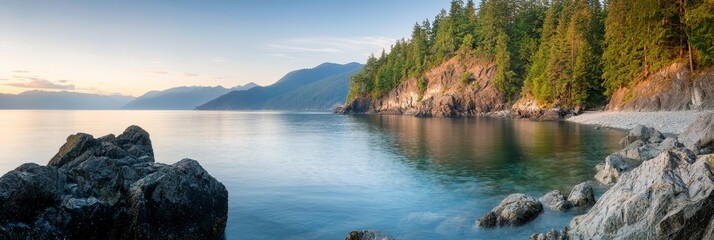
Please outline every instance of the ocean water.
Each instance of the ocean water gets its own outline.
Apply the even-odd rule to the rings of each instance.
[[[150,132],[157,161],[170,164],[185,158],[195,159],[227,188],[229,193],[229,213],[225,239],[343,239],[351,230],[378,229],[398,239],[526,239],[531,233],[563,228],[580,210],[558,213],[547,210],[534,221],[523,226],[485,230],[475,227],[475,221],[511,193],[522,192],[538,197],[556,188],[567,194],[573,185],[593,178],[595,165],[618,148],[617,142],[624,136],[623,132],[564,122],[550,122],[489,118],[456,119],[420,118],[409,116],[345,116],[322,113],[178,111],[128,111],[2,110],[0,117],[0,175],[26,162],[46,164],[64,142],[68,135],[78,132],[86,132],[98,137],[111,133],[119,134],[129,125],[138,125]]]

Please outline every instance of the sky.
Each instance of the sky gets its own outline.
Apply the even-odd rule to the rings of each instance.
[[[357,62],[364,63],[368,55],[386,49],[398,39],[409,37],[414,23],[433,18],[443,8],[448,8],[450,0],[368,0],[354,1],[332,0],[276,1],[254,0],[216,1],[44,1],[0,0],[0,93],[15,94],[30,90],[63,91],[139,96],[150,90],[161,90],[178,86],[217,86],[232,87],[252,82],[262,85],[270,85],[292,70],[314,67],[324,62],[342,63]]]

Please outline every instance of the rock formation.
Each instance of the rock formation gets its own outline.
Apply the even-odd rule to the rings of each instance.
[[[606,192],[587,214],[574,218],[570,225],[569,235],[582,239],[710,239],[714,238],[714,193],[714,178],[708,156],[702,157],[708,159],[697,161],[691,152],[674,150],[663,152],[654,159],[645,162],[641,165],[622,177],[611,189]]]
[[[568,201],[571,206],[578,207],[586,207],[595,204],[594,190],[591,185],[587,181],[577,185],[573,187],[568,197]]]
[[[640,165],[644,161],[652,159],[663,151],[673,149],[680,148],[681,146],[674,137],[665,139],[663,134],[655,129],[638,125],[630,131],[619,143],[627,146],[622,150],[607,156],[604,162],[596,166],[597,173],[595,177],[600,183],[607,185],[614,184],[620,177],[623,173],[628,172]]]
[[[359,231],[353,231],[349,233],[347,237],[345,237],[345,240],[394,240],[393,238],[379,231],[369,230],[363,230]]]
[[[559,190],[555,190],[548,193],[547,193],[539,199],[540,202],[547,207],[553,211],[564,211],[570,209],[572,206],[570,202],[569,203],[567,199]]]
[[[109,135],[95,139],[90,134],[79,133],[68,137],[66,142],[45,167],[32,163],[24,164],[0,177],[0,239],[84,239],[89,236],[96,239],[219,239],[223,236],[227,218],[227,192],[224,186],[210,175],[195,160],[185,159],[171,165],[154,162],[154,155],[149,134],[138,126],[131,126],[119,136]]]
[[[497,206],[477,221],[478,226],[484,228],[489,228],[507,226],[519,226],[527,223],[539,216],[543,211],[543,206],[538,200],[534,198],[521,193],[515,193],[517,194],[512,194],[507,197]]]
[[[495,114],[500,114],[509,108],[505,96],[496,89],[494,82],[496,68],[495,64],[473,59],[452,58],[452,59],[426,72],[423,78],[423,88],[420,88],[419,79],[415,78],[407,79],[379,99],[357,98],[340,108],[336,109],[336,112],[345,114],[364,113],[393,114],[406,114],[427,117],[465,117]]]
[[[680,63],[675,63],[666,67],[631,86],[625,87],[615,91],[607,107],[608,110],[619,111],[674,111],[704,109],[714,109],[714,68],[705,69],[693,78],[687,65]]]

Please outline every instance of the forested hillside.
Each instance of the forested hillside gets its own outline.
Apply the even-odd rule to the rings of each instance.
[[[477,5],[472,1],[452,1],[449,10],[442,10],[431,23],[428,19],[414,25],[411,38],[398,40],[388,52],[384,52],[378,57],[370,56],[363,70],[352,76],[348,100],[363,99],[377,100],[405,81],[415,78],[422,93],[430,82],[424,73],[452,59],[480,59],[472,62],[484,62],[496,64],[493,85],[502,93],[502,101],[512,103],[519,98],[534,99],[541,107],[590,107],[603,105],[619,89],[631,86],[664,68],[676,63],[688,64],[691,77],[704,72],[714,63],[714,0],[613,0],[602,2],[595,0],[483,0]],[[470,72],[457,74],[467,85],[474,76]]]

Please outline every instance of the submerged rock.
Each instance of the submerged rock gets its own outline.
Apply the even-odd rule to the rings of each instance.
[[[714,239],[714,178],[710,161],[706,160],[710,156],[702,156],[698,162],[690,151],[676,150],[670,150],[662,153],[652,160],[646,161],[627,174],[622,175],[621,179],[610,189],[605,193],[587,214],[576,217],[571,221],[569,235],[578,239]]]
[[[517,226],[525,224],[531,221],[537,217],[543,212],[543,207],[541,203],[534,198],[521,193],[515,193],[517,194],[512,194],[505,198],[500,204],[478,220],[478,226],[484,228],[489,228],[505,226]]]
[[[579,207],[586,207],[595,204],[594,190],[593,189],[589,182],[584,182],[573,187],[568,197],[568,201],[572,206]]]
[[[571,204],[562,193],[558,190],[554,190],[546,194],[540,198],[539,199],[540,202],[553,211],[564,211],[569,209],[573,206]]]
[[[67,141],[45,167],[35,164],[24,164],[0,177],[0,239],[83,239],[89,237],[99,239],[219,239],[223,236],[227,217],[227,191],[222,184],[212,177],[195,160],[185,159],[171,165],[155,163],[149,134],[138,126],[131,126],[119,136],[110,135],[96,139],[88,134],[80,133],[69,136]]]
[[[544,233],[534,234],[530,236],[529,240],[568,240],[569,236],[567,232],[567,228],[566,227],[563,231],[559,231],[552,229],[546,233]]]
[[[349,233],[345,240],[394,240],[393,238],[379,231],[369,230],[363,230],[359,231],[353,231]]]

